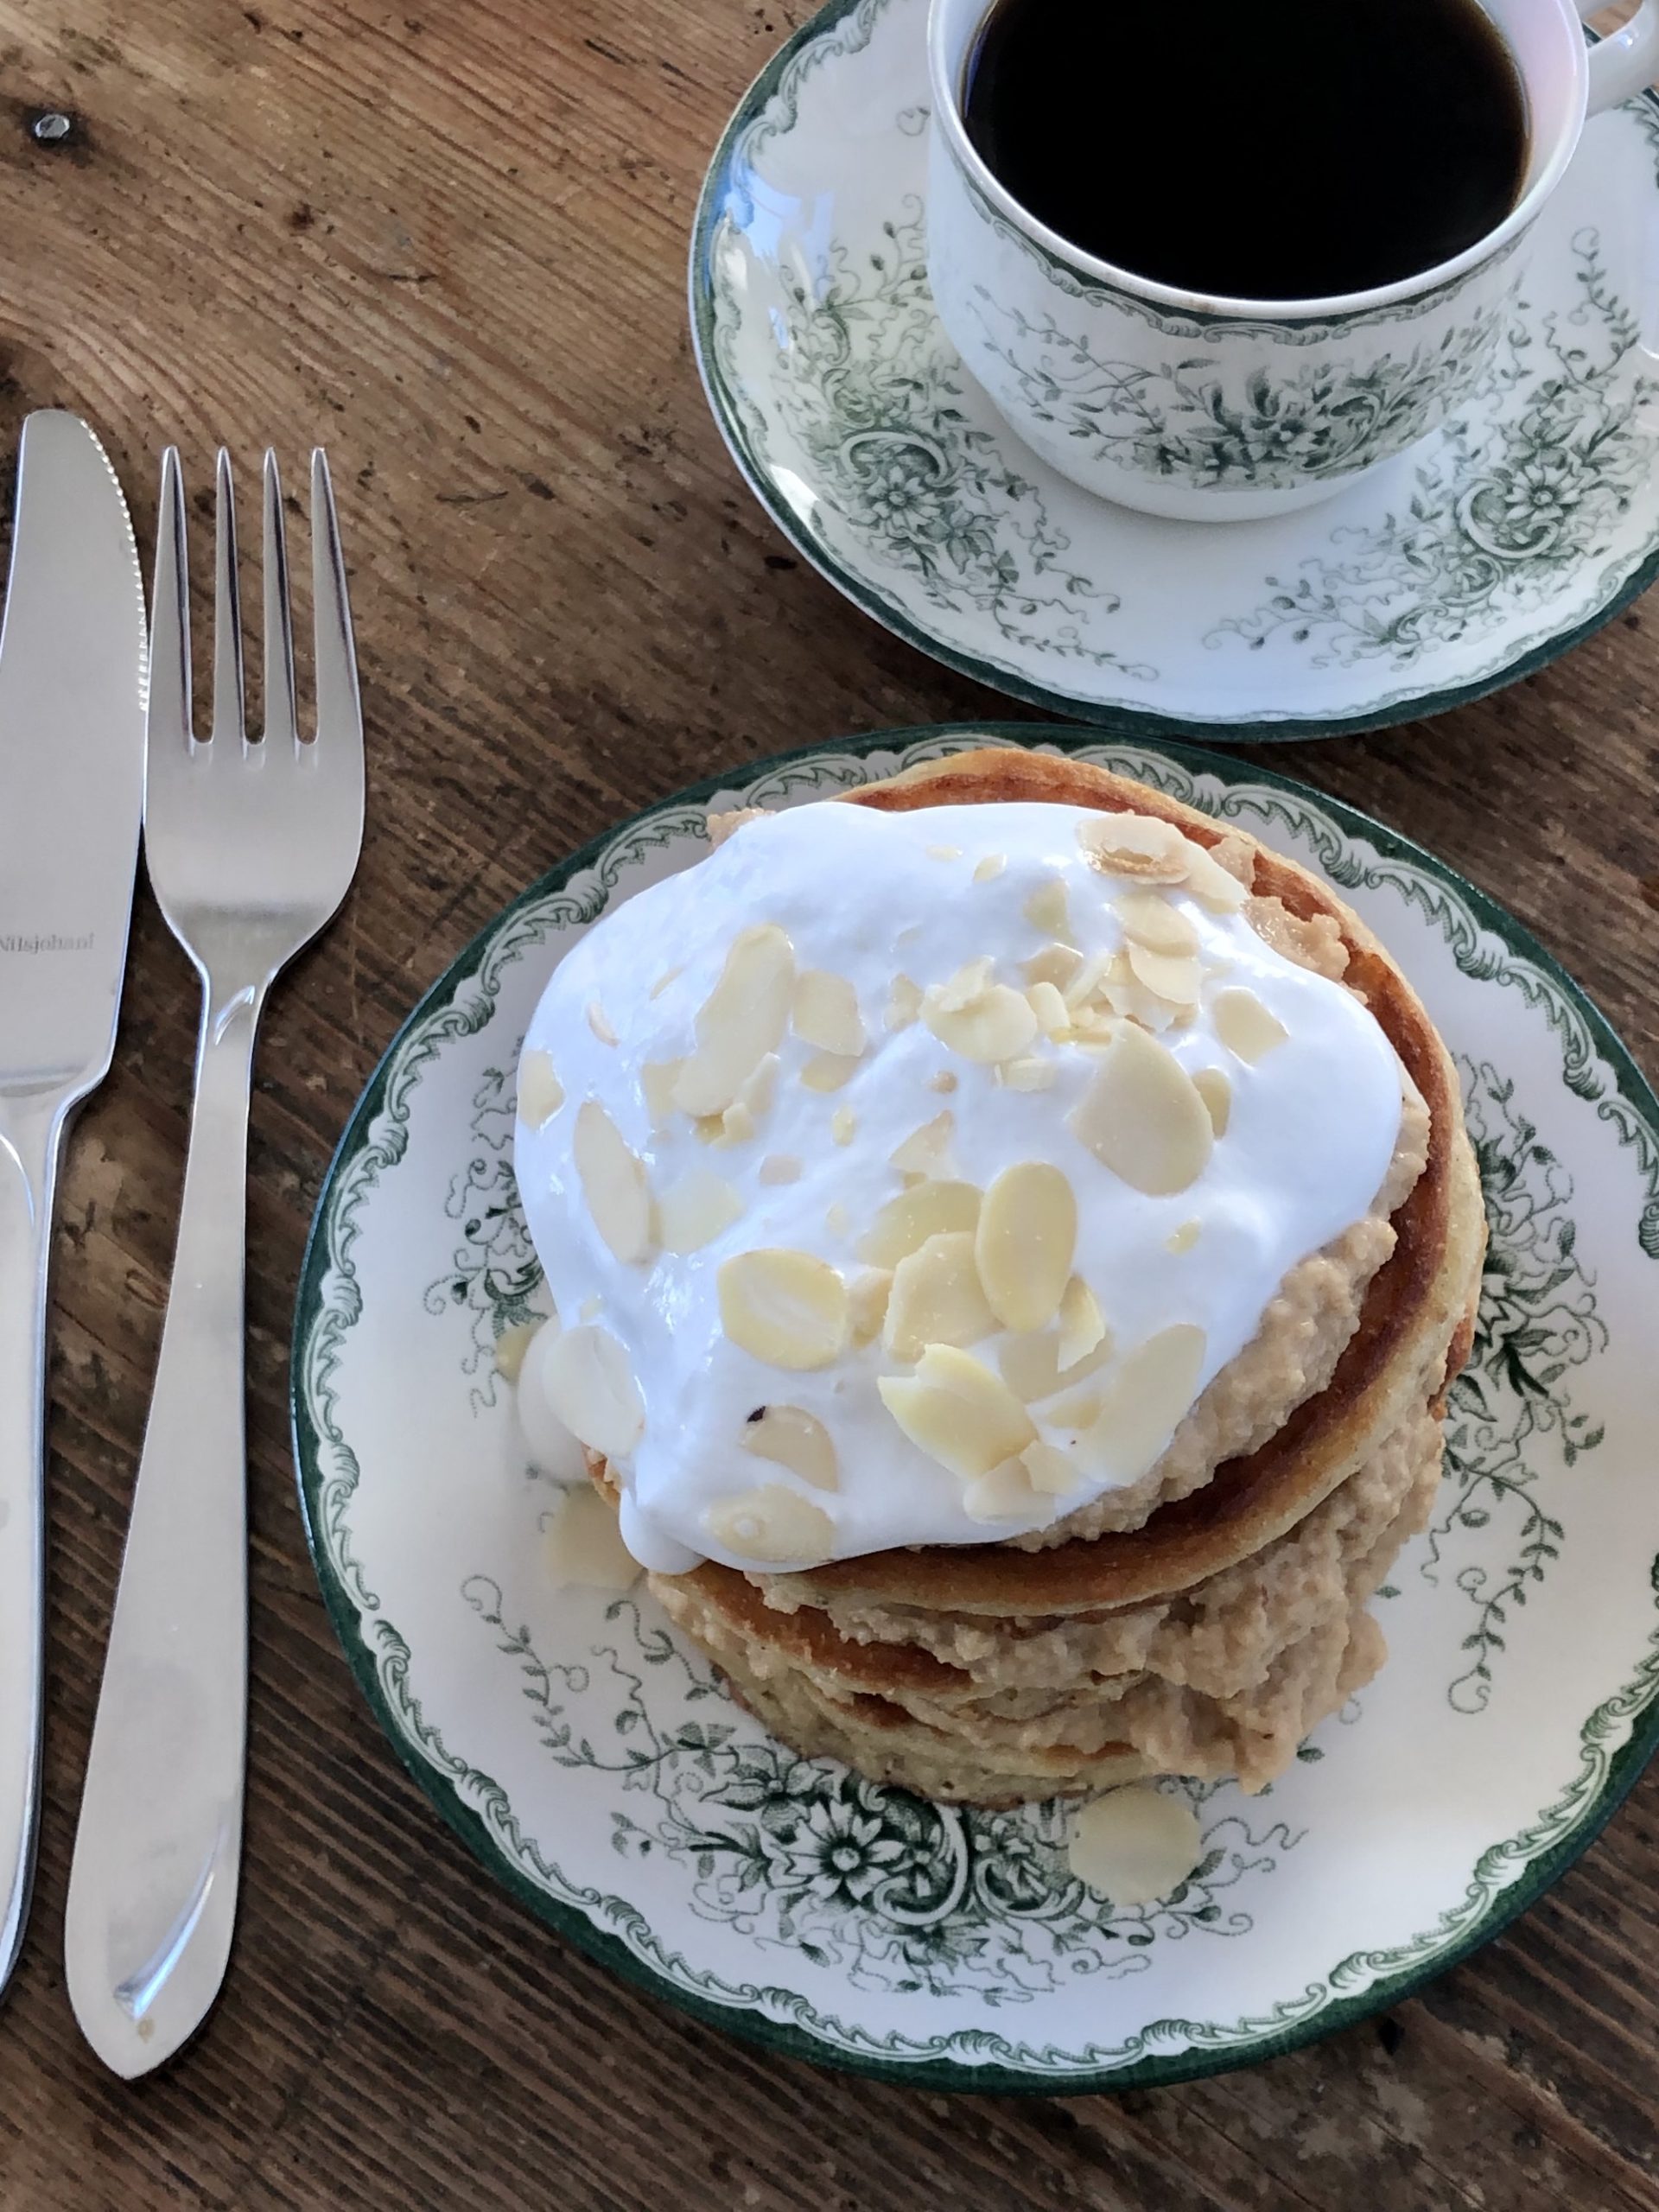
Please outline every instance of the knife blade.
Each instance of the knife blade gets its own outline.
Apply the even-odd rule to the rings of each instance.
[[[6,1986],[21,1945],[32,1885],[40,1774],[44,1586],[44,1357],[49,1244],[55,1177],[64,1131],[73,1109],[104,1077],[112,1058],[126,950],[143,804],[147,639],[142,573],[128,512],[112,467],[89,428],[68,411],[41,410],[26,417],[22,433],[10,572],[0,630],[0,1991]]]

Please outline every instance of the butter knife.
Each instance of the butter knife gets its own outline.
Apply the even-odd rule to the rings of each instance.
[[[62,1139],[73,1109],[105,1077],[112,1057],[126,950],[143,803],[147,644],[142,575],[128,512],[114,472],[93,434],[72,413],[48,410],[28,416],[22,434],[10,573],[0,631],[0,1991],[6,1986],[21,1947],[32,1885],[39,1798],[43,1669],[45,1325],[54,1190]]]

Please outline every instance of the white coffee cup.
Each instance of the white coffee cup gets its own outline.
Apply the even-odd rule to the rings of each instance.
[[[1516,205],[1500,224],[1465,251],[1413,277],[1359,293],[1291,302],[1212,297],[1145,278],[1083,251],[1037,219],[997,181],[969,139],[962,109],[966,67],[992,0],[931,0],[928,31],[931,106],[927,225],[928,272],[940,321],[967,366],[1013,429],[1046,462],[1087,490],[1154,515],[1190,519],[1253,518],[1286,512],[1328,497],[1433,431],[1478,378],[1500,336],[1537,217],[1566,173],[1586,118],[1633,97],[1659,74],[1659,0],[1646,0],[1623,30],[1587,49],[1579,20],[1602,0],[1483,0],[1521,72],[1529,112],[1529,162]],[[1112,395],[1133,389],[1134,406],[1118,409]]]

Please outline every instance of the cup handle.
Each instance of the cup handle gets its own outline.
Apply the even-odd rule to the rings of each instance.
[[[1623,104],[1659,79],[1659,0],[1643,0],[1635,15],[1618,31],[1602,40],[1589,54],[1588,116]],[[1587,18],[1605,5],[1607,0],[1575,0],[1580,16]]]

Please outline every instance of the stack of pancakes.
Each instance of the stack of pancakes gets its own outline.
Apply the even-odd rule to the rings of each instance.
[[[1180,1475],[1140,1487],[1131,1510],[1011,1541],[898,1549],[791,1572],[744,1572],[712,1562],[651,1583],[669,1616],[715,1660],[743,1703],[791,1746],[939,1798],[988,1805],[1092,1791],[1149,1774],[1234,1775],[1255,1789],[1283,1768],[1306,1732],[1374,1674],[1386,1650],[1366,1605],[1404,1542],[1426,1524],[1440,1473],[1445,1396],[1470,1351],[1486,1236],[1480,1192],[1452,1064],[1421,1004],[1374,937],[1318,878],[1229,828],[1138,784],[1065,759],[989,748],[950,759],[853,794],[850,802],[893,810],[936,804],[1035,800],[1142,813],[1171,822],[1251,885],[1250,918],[1282,951],[1341,976],[1377,1018],[1414,1088],[1417,1141],[1397,1155],[1387,1220],[1358,1281],[1331,1270],[1331,1311],[1292,1329],[1266,1435],[1257,1404],[1247,1448],[1211,1465],[1192,1448],[1192,1415],[1160,1465]],[[593,1461],[595,1481],[613,1496],[603,1461]]]

